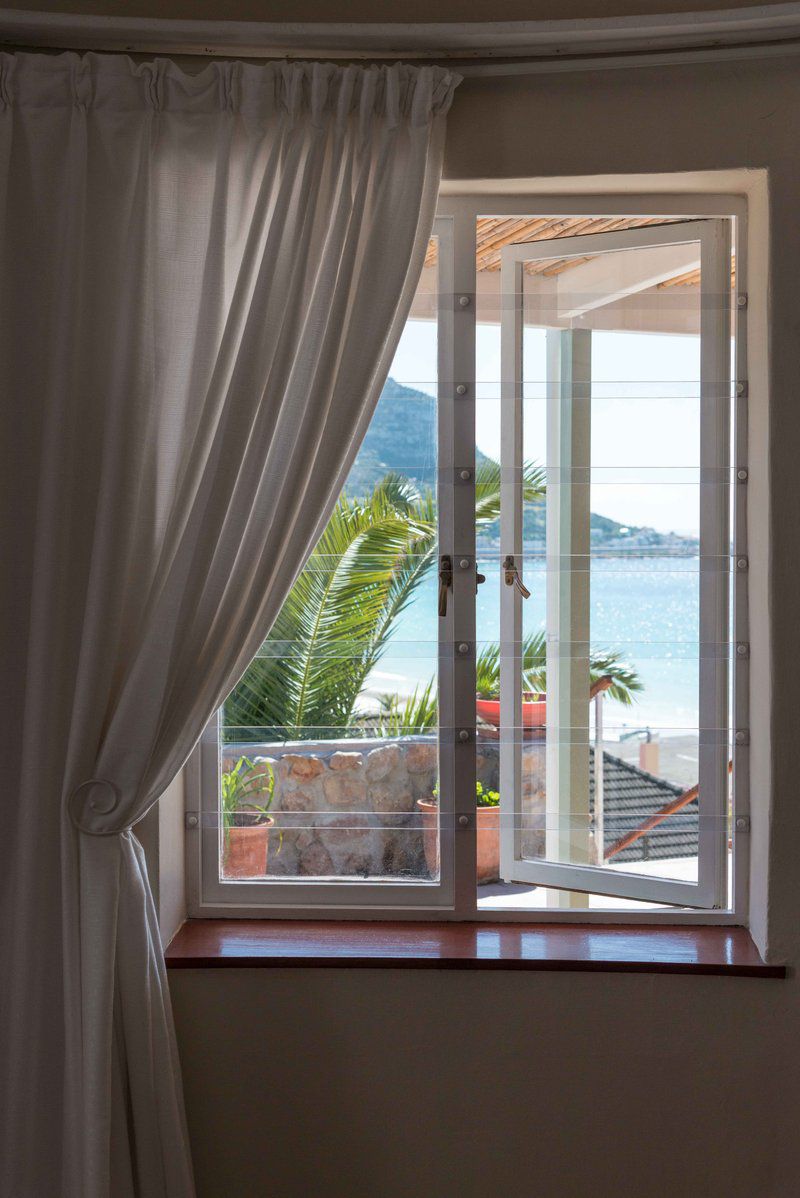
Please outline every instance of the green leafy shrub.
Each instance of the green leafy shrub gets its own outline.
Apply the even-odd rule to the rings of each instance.
[[[485,788],[479,780],[476,784],[476,791],[477,807],[495,807],[499,806],[500,800],[499,792]]]
[[[499,792],[485,788],[480,781],[476,781],[476,807],[498,807],[500,803],[500,797]],[[438,802],[439,790],[438,782],[433,791],[433,800]]]

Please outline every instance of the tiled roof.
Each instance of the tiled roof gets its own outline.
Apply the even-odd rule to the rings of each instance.
[[[604,751],[603,791],[604,797],[604,841],[606,849],[684,792],[682,788]],[[698,802],[696,798],[681,810],[673,814],[613,858],[614,863],[619,863],[666,858],[695,856],[698,851]],[[594,753],[592,749],[590,763],[591,806],[594,807]]]

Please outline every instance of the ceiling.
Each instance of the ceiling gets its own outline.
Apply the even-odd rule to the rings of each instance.
[[[536,0],[535,5],[529,0],[405,0],[400,7],[395,0],[295,0],[288,9],[284,0],[14,0],[12,7],[20,11],[74,13],[109,16],[228,21],[303,22],[459,22],[538,21],[636,16],[650,16],[667,12],[692,12],[752,8],[747,0],[666,0]]]
[[[501,248],[507,244],[548,240],[674,223],[680,218],[650,217],[580,217],[543,217],[479,218],[477,222],[477,269],[481,272],[498,272],[500,268]],[[528,274],[553,277],[593,259],[587,257],[554,258],[525,264]],[[699,281],[699,270],[681,273],[658,284],[659,288],[696,285]],[[433,265],[437,258],[437,242],[432,240],[427,253],[425,266]]]

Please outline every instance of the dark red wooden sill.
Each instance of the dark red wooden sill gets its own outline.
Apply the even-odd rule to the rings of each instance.
[[[467,923],[452,922],[220,920],[188,920],[165,951],[167,968],[246,967],[312,967],[517,970],[652,973],[774,977],[786,977],[785,966],[764,964],[747,930],[731,926]]]

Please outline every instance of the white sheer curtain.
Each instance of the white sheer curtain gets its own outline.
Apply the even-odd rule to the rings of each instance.
[[[18,1198],[183,1198],[193,1191],[178,1067],[157,924],[141,850],[131,830],[180,768],[214,709],[241,675],[268,628],[325,520],[374,407],[409,307],[430,232],[441,165],[444,119],[458,78],[438,68],[212,64],[193,77],[168,60],[136,65],[124,56],[0,54],[0,353],[2,708],[0,713],[4,929],[1,1029],[5,1038],[0,1193]]]

